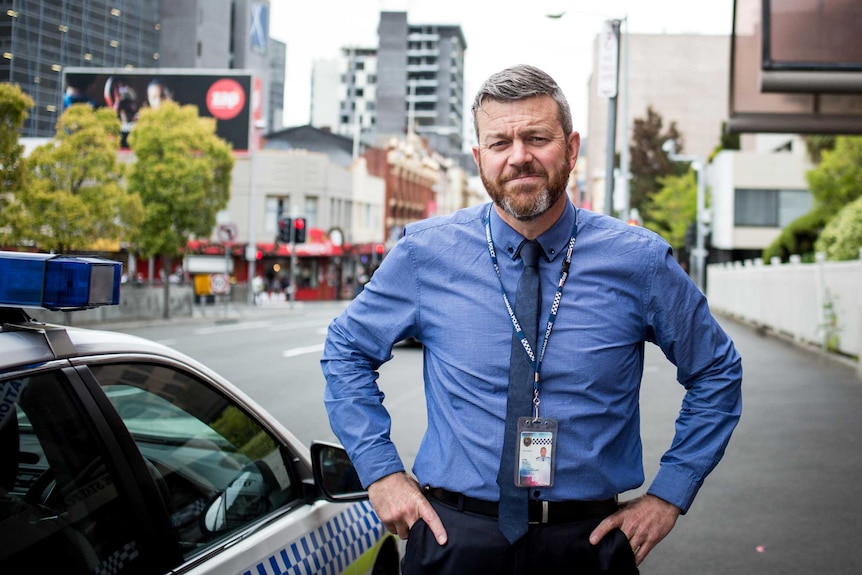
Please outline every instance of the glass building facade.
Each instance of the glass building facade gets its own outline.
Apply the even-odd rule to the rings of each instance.
[[[22,133],[26,137],[50,137],[54,135],[56,121],[61,113],[64,94],[73,87],[63,85],[63,71],[65,67],[124,68],[158,67],[159,54],[159,0],[13,0],[0,2],[0,81],[17,84],[36,102]]]

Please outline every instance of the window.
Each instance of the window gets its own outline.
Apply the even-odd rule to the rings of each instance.
[[[161,489],[180,548],[187,558],[207,545],[296,500],[299,494],[292,471],[285,462],[276,440],[234,403],[208,385],[180,371],[157,365],[141,363],[116,365],[95,365],[91,369],[130,432],[142,455],[158,472]]]
[[[278,220],[283,216],[288,216],[290,212],[289,207],[289,198],[268,196],[265,200],[264,228],[266,232],[275,236],[278,232]]]
[[[806,190],[774,190],[752,189],[735,189],[735,208],[734,225],[739,226],[772,227],[783,227],[810,210],[812,203],[812,198],[810,192]]]
[[[53,371],[0,381],[0,395],[4,400],[0,418],[0,532],[4,544],[0,548],[0,564],[4,573],[95,573],[115,565],[114,573],[137,573],[142,571],[141,537],[135,512],[117,478],[116,468],[103,449],[103,443],[75,399],[68,380],[60,371]]]

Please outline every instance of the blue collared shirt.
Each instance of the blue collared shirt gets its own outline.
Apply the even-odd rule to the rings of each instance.
[[[559,420],[554,485],[530,494],[546,500],[603,499],[641,486],[644,480],[640,434],[639,401],[645,342],[656,343],[677,367],[677,380],[687,389],[672,442],[648,491],[687,511],[706,476],[720,460],[741,412],[741,360],[731,341],[712,316],[705,297],[675,261],[668,243],[651,231],[569,205],[557,223],[538,238],[547,258],[540,261],[543,303],[540,318],[540,341],[543,335],[576,217],[579,229],[568,276],[541,369],[541,416]],[[496,480],[504,434],[512,327],[484,235],[488,204],[411,224],[358,297],[331,323],[321,362],[326,381],[325,402],[333,431],[351,456],[364,486],[404,468],[390,437],[390,420],[377,385],[378,367],[391,358],[393,344],[412,335],[423,343],[428,426],[412,469],[420,483],[495,502],[500,497]],[[491,209],[491,229],[504,289],[513,302],[523,263],[513,258],[523,238]]]

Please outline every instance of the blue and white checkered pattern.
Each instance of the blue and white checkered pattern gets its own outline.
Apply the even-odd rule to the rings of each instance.
[[[252,569],[244,572],[243,575],[336,575],[342,572],[375,544],[383,534],[384,528],[368,501],[364,501],[351,506],[315,530],[259,563]]]
[[[134,542],[129,542],[106,558],[91,572],[95,575],[113,575],[122,572],[127,562],[131,561],[139,555]]]

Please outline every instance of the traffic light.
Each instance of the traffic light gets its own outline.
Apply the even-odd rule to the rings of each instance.
[[[293,228],[293,222],[292,218],[286,217],[281,217],[278,221],[278,241],[284,243],[290,243],[291,239],[291,231]]]
[[[293,220],[294,236],[294,243],[304,243],[306,239],[306,218],[297,218]]]

